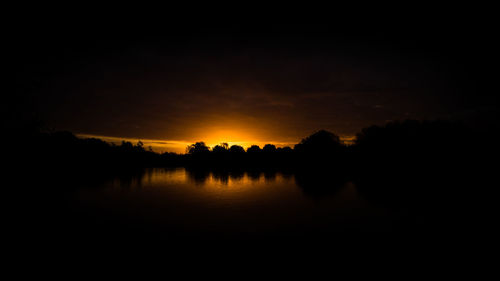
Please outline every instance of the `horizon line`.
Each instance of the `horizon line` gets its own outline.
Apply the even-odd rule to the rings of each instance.
[[[181,153],[181,154],[185,153],[186,147],[197,142],[204,142],[208,147],[212,148],[222,143],[227,143],[229,146],[234,145],[238,145],[244,147],[245,149],[250,147],[254,145],[262,146],[266,144],[272,144],[278,147],[284,147],[288,146],[292,148],[296,144],[300,142],[300,140],[297,142],[284,142],[262,141],[233,141],[221,142],[212,144],[201,140],[196,141],[174,140],[154,139],[131,137],[121,137],[109,136],[93,134],[79,133],[75,133],[76,137],[87,138],[94,138],[103,140],[103,141],[115,144],[119,144],[123,141],[127,141],[129,142],[136,143],[140,140],[144,145],[145,148],[151,146],[154,151],[163,153],[168,152]]]

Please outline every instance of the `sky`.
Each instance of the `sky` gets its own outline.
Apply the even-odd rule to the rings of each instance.
[[[131,19],[108,23],[77,22],[73,25],[45,19],[38,22],[28,21],[9,34],[10,57],[18,95],[12,98],[26,113],[28,107],[36,113],[47,127],[57,130],[68,130],[83,137],[97,137],[114,142],[122,140],[141,140],[157,151],[184,152],[187,144],[202,140],[211,146],[223,142],[245,146],[273,143],[282,146],[291,146],[317,130],[325,129],[335,133],[348,143],[362,128],[372,125],[382,125],[389,121],[409,119],[466,119],[480,111],[489,110],[497,100],[485,86],[490,77],[486,67],[490,50],[488,22],[471,23],[459,17],[429,21],[373,22],[367,19],[357,25],[333,22],[262,21],[248,20],[215,22],[202,18],[181,21],[177,18],[141,25]]]

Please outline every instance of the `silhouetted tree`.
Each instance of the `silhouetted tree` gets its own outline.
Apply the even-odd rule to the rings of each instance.
[[[136,145],[135,148],[136,150],[141,151],[145,151],[143,142],[139,140]]]
[[[217,145],[214,147],[213,147],[212,151],[215,153],[224,153],[229,151],[228,146],[228,144],[226,143],[220,143],[222,144]]]
[[[232,153],[244,153],[245,151],[243,147],[238,145],[232,145],[229,150]]]
[[[262,151],[260,147],[257,145],[253,145],[247,149],[247,153],[251,153],[250,154],[254,153],[258,153]]]
[[[270,153],[275,152],[276,150],[276,146],[272,144],[266,144],[263,148],[263,152]]]
[[[294,148],[295,156],[298,166],[305,170],[316,170],[318,173],[333,172],[337,174],[343,174],[347,170],[345,150],[338,136],[330,132],[324,130],[320,130],[310,136],[305,138],[298,144]]]
[[[465,129],[460,124],[448,122],[438,121],[429,122],[428,121],[407,120],[403,122],[390,122],[383,126],[372,126],[365,128],[356,136],[355,143],[355,149],[366,157],[382,157],[384,161],[388,159],[414,162],[418,159],[427,161],[428,158],[449,157],[460,154],[467,147],[467,142],[464,138]]]
[[[127,141],[122,141],[120,148],[125,151],[129,151],[133,150],[133,146],[134,147],[132,143]]]
[[[449,180],[456,179],[474,170],[470,165],[475,151],[471,148],[468,138],[466,129],[458,123],[439,121],[427,121],[408,120],[401,122],[390,122],[383,126],[372,126],[365,128],[357,135],[351,156],[356,180],[368,182],[372,185],[376,180],[384,183],[377,186],[376,194],[381,194],[381,188],[390,189],[390,195],[396,192],[406,192],[409,197],[418,198],[419,194],[425,196],[429,195],[424,190],[433,183],[443,182],[438,188],[433,191],[433,196],[437,198],[439,193],[447,188],[458,190],[457,185],[451,184]],[[400,189],[400,181],[411,179],[404,189]],[[388,181],[392,181],[391,185]]]
[[[278,149],[276,150],[280,153],[291,153],[293,152],[292,148],[291,148],[287,146],[285,147],[276,148]]]
[[[209,147],[203,142],[195,142],[197,143],[188,146],[186,150],[188,154],[200,154],[209,152]]]
[[[298,144],[294,146],[295,151],[301,153],[316,154],[320,154],[336,152],[343,146],[338,136],[330,132],[323,130],[321,130],[316,132],[310,136],[305,138]]]

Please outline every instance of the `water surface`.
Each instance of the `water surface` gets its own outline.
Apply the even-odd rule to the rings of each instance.
[[[386,211],[367,202],[358,192],[353,183],[338,181],[332,176],[317,179],[318,175],[297,175],[278,172],[263,172],[241,171],[234,172],[195,171],[182,168],[174,169],[156,168],[145,170],[137,175],[124,178],[118,177],[90,188],[83,188],[76,191],[74,205],[80,213],[88,216],[87,221],[102,220],[103,226],[149,231],[162,231],[172,234],[202,236],[214,235],[235,237],[240,236],[299,235],[315,233],[327,233],[357,230],[366,231],[386,231],[390,224],[386,219]]]

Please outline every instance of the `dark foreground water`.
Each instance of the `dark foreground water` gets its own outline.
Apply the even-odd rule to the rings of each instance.
[[[119,176],[101,175],[82,173],[68,175],[61,179],[61,172],[40,173],[38,177],[20,177],[15,179],[20,191],[10,203],[7,214],[11,223],[5,230],[13,234],[9,244],[24,249],[15,251],[20,254],[37,252],[43,255],[57,251],[62,257],[71,256],[99,258],[99,253],[106,252],[114,256],[133,256],[135,260],[147,256],[175,257],[179,253],[195,259],[205,252],[203,262],[222,251],[250,257],[264,258],[270,250],[281,257],[297,257],[299,253],[310,253],[297,259],[301,262],[329,248],[323,255],[333,255],[339,251],[356,254],[358,249],[376,248],[375,253],[383,253],[389,248],[406,250],[408,246],[415,248],[461,243],[470,244],[470,233],[479,232],[465,215],[470,212],[460,212],[462,204],[447,204],[453,196],[447,193],[440,197],[435,196],[438,185],[409,184],[415,179],[393,181],[389,189],[386,181],[351,182],[336,174],[317,171],[305,173],[264,172],[243,170],[219,171],[156,168],[128,172]],[[411,187],[423,192],[397,192]],[[277,262],[270,255],[269,262]]]
[[[392,231],[408,220],[407,213],[387,209],[364,198],[352,182],[336,181],[333,175],[326,177],[334,180],[318,180],[314,175],[302,176],[277,172],[225,172],[191,171],[183,168],[173,169],[156,168],[145,170],[133,176],[119,177],[97,183],[88,183],[68,194],[65,199],[68,217],[64,218],[78,233],[89,232],[94,234],[111,233],[147,233],[171,236],[205,238],[253,238],[283,236],[289,237],[309,235],[329,235],[333,233],[358,232],[379,232]]]
[[[34,264],[44,268],[70,268],[66,264],[83,267],[70,273],[76,276],[93,268],[92,263],[108,268],[115,261],[120,265],[111,269],[118,272],[127,272],[142,261],[159,263],[156,267],[168,274],[176,268],[185,273],[227,272],[227,268],[247,267],[240,274],[269,268],[291,273],[311,262],[316,273],[318,269],[327,269],[331,274],[337,264],[331,260],[349,260],[352,265],[359,268],[359,258],[368,257],[369,262],[384,261],[383,256],[387,254],[406,264],[405,255],[422,260],[434,257],[442,259],[432,251],[440,251],[456,257],[476,247],[477,243],[485,240],[482,231],[470,224],[461,207],[447,203],[452,193],[433,201],[425,198],[435,198],[437,185],[416,185],[421,192],[397,193],[397,189],[408,190],[415,179],[393,181],[391,188],[384,190],[385,181],[376,183],[372,180],[363,183],[340,180],[340,175],[322,172],[296,173],[241,171],[212,171],[181,169],[149,169],[131,172],[114,177],[107,173],[101,176],[86,173],[72,174],[61,179],[61,172],[41,173],[36,177],[29,172],[15,178],[19,193],[14,197],[5,197],[9,203],[6,214],[12,223],[4,231],[11,235],[4,241],[14,249],[8,258],[17,257],[24,270]],[[199,265],[206,265],[210,270],[201,272]],[[474,232],[479,232],[481,240],[474,238]]]

